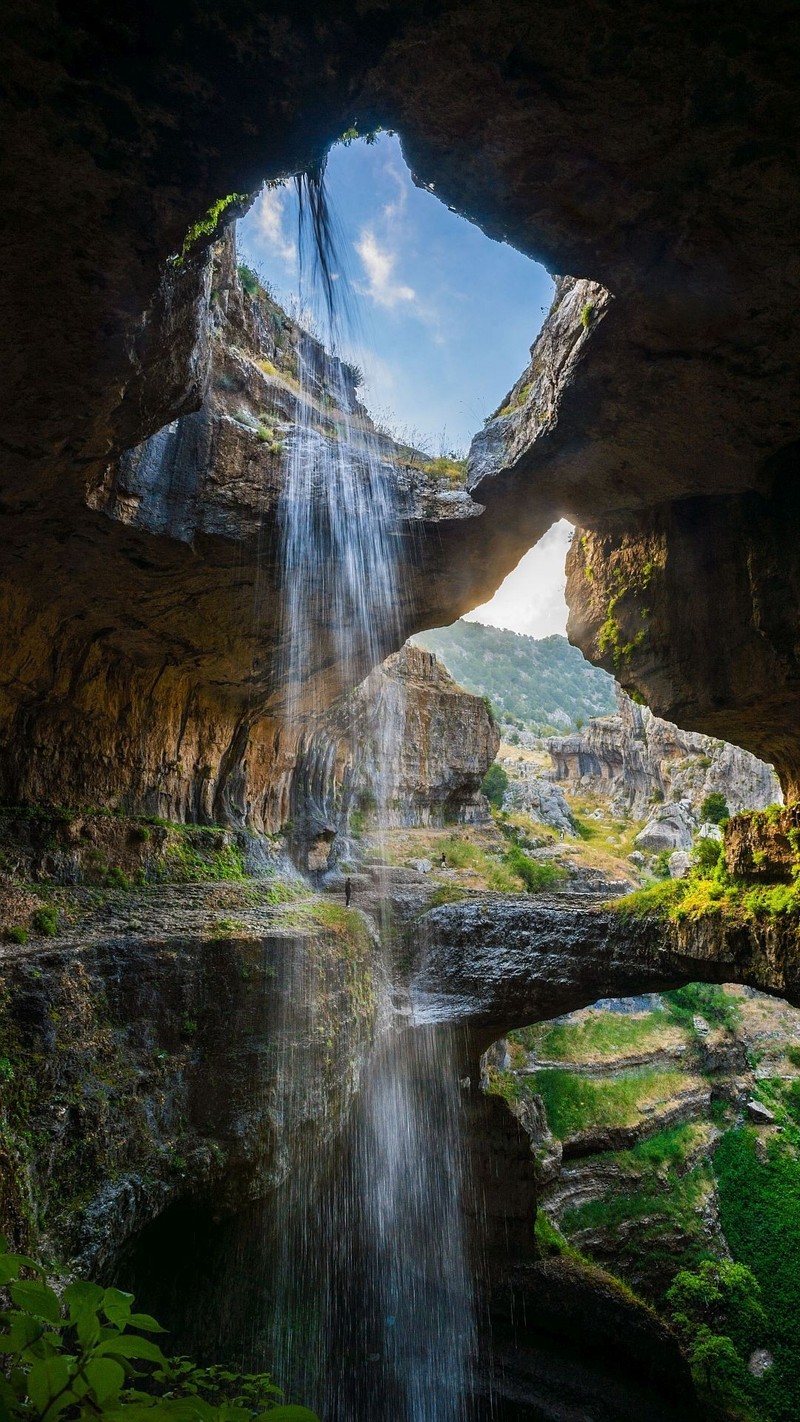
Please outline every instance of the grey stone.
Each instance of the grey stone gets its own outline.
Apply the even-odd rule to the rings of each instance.
[[[771,1110],[758,1100],[751,1098],[746,1102],[746,1109],[748,1116],[754,1123],[767,1125],[775,1122],[775,1115]]]
[[[572,838],[577,837],[577,828],[563,792],[549,780],[527,771],[536,769],[529,766],[519,767],[522,773],[511,781],[504,796],[504,808],[524,812],[534,820],[553,828]]]
[[[676,850],[671,854],[668,862],[669,866],[669,874],[672,879],[677,879],[685,877],[689,872],[692,861],[691,856],[687,850]]]
[[[617,714],[592,720],[580,733],[550,738],[546,743],[553,762],[555,779],[608,797],[636,817],[646,814],[656,798],[686,798],[696,814],[708,793],[722,791],[732,812],[750,808],[759,809],[783,798],[773,768],[737,746],[697,733],[684,731],[632,702],[620,688]]]
[[[688,850],[692,845],[694,834],[694,819],[682,800],[658,806],[647,823],[635,838],[635,844],[641,849],[657,854],[663,850]]]

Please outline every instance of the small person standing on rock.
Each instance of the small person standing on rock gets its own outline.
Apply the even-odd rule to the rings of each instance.
[[[352,894],[352,886],[350,877],[348,876],[345,880],[345,904],[348,909],[350,905]]]
[[[447,867],[447,861],[445,852],[443,851],[441,855],[440,865],[441,869]]]

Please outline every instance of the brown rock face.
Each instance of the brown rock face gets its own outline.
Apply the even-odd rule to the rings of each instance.
[[[798,783],[796,498],[783,482],[796,459],[797,180],[796,13],[774,3],[686,13],[654,4],[503,3],[270,6],[245,0],[230,17],[204,2],[116,19],[92,0],[70,15],[37,0],[7,11],[3,185],[8,196],[3,244],[4,412],[0,507],[7,558],[2,610],[8,650],[1,707],[4,794],[73,798],[91,785],[104,798],[119,793],[119,761],[142,761],[124,793],[142,799],[159,773],[176,813],[233,813],[247,799],[240,784],[275,755],[276,728],[249,687],[253,673],[242,618],[218,617],[220,604],[248,610],[252,599],[232,544],[197,535],[193,552],[172,531],[104,519],[95,497],[108,464],[202,402],[206,360],[195,327],[207,277],[200,255],[164,275],[188,230],[221,196],[252,193],[262,180],[311,165],[354,119],[397,127],[418,179],[489,232],[581,280],[560,288],[556,352],[540,347],[541,420],[522,388],[475,448],[473,495],[487,510],[465,541],[436,531],[419,543],[422,574],[404,629],[441,624],[484,598],[556,515],[567,513],[612,553],[624,546],[641,569],[656,545],[664,556],[650,591],[647,643],[627,627],[622,645],[635,644],[624,676],[661,715],[743,744],[778,765],[788,787]],[[579,598],[572,631],[592,656],[614,587],[602,604]],[[174,767],[185,753],[199,769],[188,785]],[[115,488],[118,512],[137,493]],[[432,566],[448,570],[437,584],[424,575]],[[596,565],[598,600],[608,566]]]
[[[468,823],[488,816],[488,805],[479,788],[498,750],[501,735],[482,698],[463,691],[433,654],[410,644],[381,664],[298,745],[297,763],[292,782],[292,837],[297,857],[318,867],[335,864],[351,830],[352,812],[377,811],[383,826],[419,826]]]
[[[740,815],[732,817],[725,829],[724,850],[725,864],[729,873],[739,878],[765,883],[792,883],[796,873],[800,848],[800,810],[797,805],[791,805],[775,813],[764,815]]]
[[[625,687],[637,691],[661,715],[686,727],[741,744],[776,766],[788,799],[800,794],[800,763],[794,729],[797,719],[798,669],[794,653],[800,570],[798,559],[796,480],[788,472],[776,477],[768,492],[685,500],[624,519],[604,520],[574,538],[568,558],[569,635],[591,659],[612,670]]]

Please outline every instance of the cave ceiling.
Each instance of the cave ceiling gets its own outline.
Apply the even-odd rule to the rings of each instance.
[[[178,283],[163,278],[190,227],[224,194],[251,194],[266,179],[313,167],[350,125],[394,127],[416,179],[490,235],[603,292],[594,329],[561,369],[549,427],[531,432],[524,417],[476,442],[472,495],[487,510],[467,543],[439,529],[422,560],[433,595],[408,612],[409,631],[479,603],[554,518],[564,513],[583,528],[600,561],[571,574],[574,640],[667,714],[699,729],[716,729],[777,760],[792,784],[800,757],[792,742],[799,687],[795,508],[785,489],[796,476],[800,407],[796,352],[800,286],[797,63],[800,11],[783,5],[610,3],[307,3],[114,7],[33,0],[5,10],[2,302],[3,453],[0,496],[6,564],[3,604],[9,646],[23,643],[35,607],[40,629],[2,686],[0,714],[19,738],[59,687],[62,709],[88,658],[141,665],[180,662],[186,604],[210,586],[224,604],[231,562],[210,546],[188,552],[165,539],[120,529],[87,503],[86,490],[121,453],[202,403],[207,372],[195,340],[205,272],[202,251],[186,261]],[[613,560],[643,564],[655,539],[659,551],[645,611],[658,636],[601,646],[600,630],[620,587],[603,582]],[[716,649],[727,670],[707,679],[686,599],[716,610]],[[195,640],[186,651],[200,682],[209,676]],[[234,696],[237,668],[212,673]]]

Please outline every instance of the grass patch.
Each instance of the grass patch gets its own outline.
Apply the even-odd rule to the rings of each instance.
[[[627,1222],[657,1216],[659,1223],[657,1227],[660,1232],[666,1222],[692,1233],[697,1229],[697,1213],[712,1186],[709,1166],[703,1164],[682,1177],[671,1172],[665,1177],[662,1190],[645,1189],[620,1192],[597,1200],[589,1201],[565,1212],[562,1222],[565,1233],[571,1234],[584,1229],[615,1230]]]
[[[454,484],[463,483],[466,475],[467,463],[466,457],[458,458],[447,456],[440,456],[426,461],[424,468],[424,473],[438,478],[445,478]]]
[[[719,916],[732,924],[743,925],[783,917],[800,917],[800,874],[790,883],[754,885],[747,881],[735,879],[728,874],[720,857],[715,865],[697,863],[689,876],[679,880],[666,880],[631,894],[611,905],[621,914],[635,917],[660,916],[675,922],[700,920],[710,916]]]
[[[646,1170],[660,1171],[666,1168],[681,1171],[706,1135],[705,1123],[689,1121],[655,1133],[643,1139],[628,1151],[615,1153],[614,1158],[623,1166],[627,1164]]]
[[[595,1079],[565,1070],[553,1068],[522,1076],[512,1072],[489,1071],[489,1089],[513,1102],[537,1093],[542,1097],[551,1131],[562,1140],[591,1128],[620,1127],[634,1124],[639,1118],[642,1106],[670,1098],[687,1085],[687,1075],[681,1072],[644,1070],[620,1074],[612,1078]]]
[[[727,993],[724,987],[712,984],[689,984],[681,988],[667,992],[663,995],[669,1017],[678,1025],[688,1030],[693,1030],[693,1020],[695,1016],[703,1016],[711,1026],[719,1026],[734,1033],[741,1023],[742,1011],[739,1001]]]
[[[605,1012],[591,1013],[578,1022],[541,1024],[510,1033],[510,1039],[520,1043],[527,1051],[533,1051],[547,1059],[579,1062],[629,1054],[652,1046],[652,1038],[669,1026],[668,1014],[663,1011],[655,1011],[641,1016],[634,1016]]]
[[[427,902],[424,911],[450,903],[463,901],[466,895],[464,890],[454,885],[442,884],[436,889]]]

